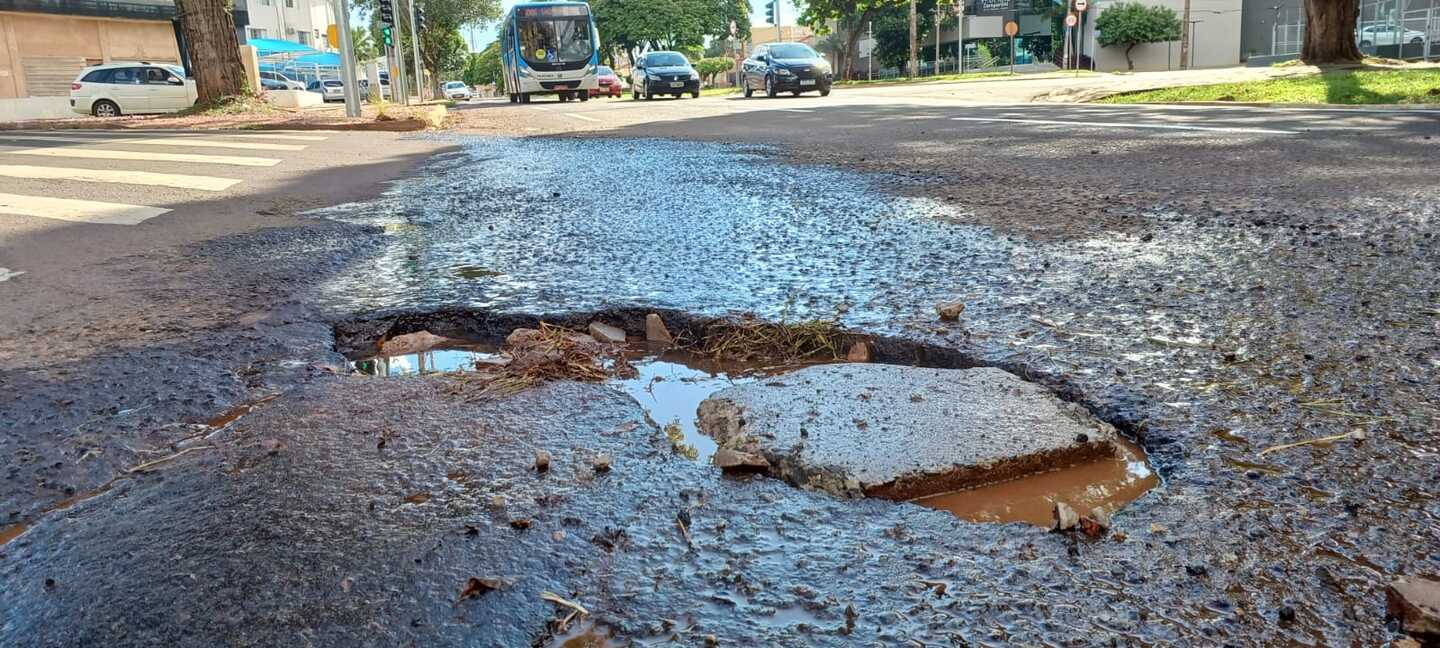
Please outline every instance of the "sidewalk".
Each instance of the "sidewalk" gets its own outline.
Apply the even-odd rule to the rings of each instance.
[[[1033,76],[992,78],[950,82],[906,83],[881,86],[864,85],[847,88],[846,92],[876,95],[941,98],[978,103],[1005,104],[1041,102],[1050,103],[1082,103],[1120,92],[1180,86],[1260,80],[1284,76],[1317,73],[1319,68],[1305,66],[1262,68],[1239,67],[1135,73],[1129,74],[1052,72]]]

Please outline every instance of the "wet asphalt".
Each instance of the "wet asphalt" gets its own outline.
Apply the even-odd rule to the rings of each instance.
[[[565,610],[539,598],[545,590],[579,602],[626,641],[735,645],[1074,644],[1380,644],[1395,637],[1385,623],[1383,587],[1392,576],[1440,572],[1436,448],[1440,319],[1433,193],[1299,210],[1283,196],[1236,197],[1210,186],[1218,204],[1203,212],[1129,203],[1114,207],[1128,224],[1053,240],[972,224],[962,191],[950,202],[904,191],[913,178],[784,160],[779,147],[658,140],[446,138],[461,150],[433,160],[382,198],[315,213],[315,223],[110,261],[134,283],[135,310],[109,326],[67,333],[92,340],[85,350],[13,360],[0,376],[11,397],[0,409],[4,516],[31,527],[0,549],[0,643],[20,645],[281,645],[544,645]],[[1113,536],[1083,541],[1022,525],[973,524],[907,503],[839,500],[762,479],[736,481],[674,454],[634,401],[607,387],[558,384],[499,400],[474,400],[468,385],[439,377],[385,380],[349,375],[330,329],[363,317],[375,331],[443,309],[445,322],[612,311],[629,305],[713,315],[750,311],[775,319],[841,315],[845,326],[945,348],[1051,386],[1137,438],[1161,473],[1164,483],[1117,515]],[[200,425],[230,406],[283,393],[220,430]],[[932,305],[956,298],[969,304],[960,325],[936,323]],[[468,577],[503,579],[500,589],[459,601]],[[557,456],[557,469],[542,477],[530,469],[536,447]],[[42,323],[18,339],[68,346]],[[1342,441],[1262,452],[1277,445],[1343,433]],[[597,475],[590,463],[602,451],[615,459],[612,471]],[[125,469],[188,452],[134,474]]]

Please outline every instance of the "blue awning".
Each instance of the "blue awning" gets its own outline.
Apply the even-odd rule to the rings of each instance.
[[[292,62],[297,65],[308,65],[331,66],[337,67],[341,65],[341,59],[338,54],[330,52],[323,52],[297,57]]]
[[[284,53],[297,54],[306,54],[318,52],[317,50],[301,44],[277,39],[253,38],[247,40],[246,44],[256,47],[258,55],[265,56]]]

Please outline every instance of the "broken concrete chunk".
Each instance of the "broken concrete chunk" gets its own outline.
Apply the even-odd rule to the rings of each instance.
[[[771,465],[770,474],[801,487],[821,490],[843,497],[864,495],[903,500],[1002,481],[1113,455],[1116,431],[1078,406],[1062,401],[1047,389],[995,368],[953,370],[873,364],[833,364],[807,367],[785,375],[784,381],[757,382],[721,390],[698,407],[698,427],[722,448],[762,455]],[[925,399],[911,399],[915,393],[926,393]]]
[[[604,343],[611,343],[622,344],[626,342],[626,334],[622,329],[599,322],[592,322],[589,326],[589,333],[595,340]]]
[[[549,469],[551,462],[551,454],[547,451],[542,449],[535,452],[535,462],[534,467],[539,472],[544,472]]]
[[[712,458],[713,462],[723,471],[740,473],[745,472],[766,472],[770,467],[769,462],[761,455],[729,449],[721,449],[716,451]]]
[[[597,454],[592,461],[592,465],[595,471],[598,473],[608,472],[612,466],[612,458],[607,454]]]
[[[1440,580],[1407,576],[1392,581],[1386,592],[1386,614],[1388,619],[1394,619],[1399,622],[1402,630],[1413,636],[1431,641],[1440,641]]]
[[[380,354],[387,356],[405,355],[423,352],[452,341],[452,339],[432,334],[428,330],[391,337],[380,344]]]
[[[1080,521],[1078,514],[1073,508],[1062,502],[1056,502],[1053,509],[1053,521],[1052,530],[1057,531],[1068,531],[1076,528]]]
[[[965,303],[960,301],[941,302],[936,305],[936,310],[940,319],[944,321],[957,321],[966,307]]]
[[[673,343],[673,338],[661,317],[658,314],[653,313],[646,315],[646,340],[652,342],[669,343]]]
[[[866,341],[856,341],[849,349],[845,358],[849,362],[859,363],[870,362],[872,357],[870,346]]]

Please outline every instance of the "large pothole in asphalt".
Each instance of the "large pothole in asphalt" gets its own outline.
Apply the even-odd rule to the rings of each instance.
[[[779,363],[724,360],[687,348],[635,341],[633,337],[623,345],[612,345],[614,361],[628,365],[624,371],[607,371],[605,382],[635,398],[667,435],[677,453],[708,463],[723,449],[722,464],[771,475],[799,487],[825,491],[843,497],[880,497],[945,510],[970,521],[1022,522],[1049,527],[1056,502],[1063,502],[1083,515],[1100,508],[1111,514],[1151,489],[1158,482],[1141,449],[1079,405],[1063,401],[1047,388],[993,367],[951,369],[840,361],[832,355],[817,361]],[[416,339],[429,349],[363,358],[353,363],[357,372],[380,376],[495,371],[513,358],[498,345],[426,338],[426,333]]]

